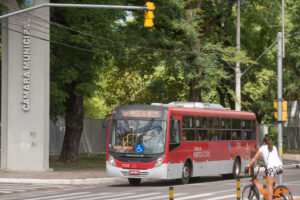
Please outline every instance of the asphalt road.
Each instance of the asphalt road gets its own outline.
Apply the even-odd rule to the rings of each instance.
[[[3,200],[69,200],[96,200],[100,199],[115,200],[152,200],[169,199],[169,187],[172,186],[174,187],[175,200],[187,200],[191,199],[204,200],[231,200],[236,199],[236,180],[226,180],[218,176],[215,177],[203,177],[197,180],[193,180],[191,184],[185,185],[179,185],[174,181],[169,180],[167,181],[152,181],[154,180],[142,181],[141,186],[130,186],[126,181],[117,184],[85,186],[51,186],[53,187],[38,185],[36,190],[27,190],[12,192],[8,194],[0,194],[0,199]],[[288,186],[291,190],[293,192],[294,198],[300,198],[300,171],[299,167],[294,169],[285,169],[283,177],[284,184]],[[241,186],[242,188],[250,182],[248,178],[241,179]],[[29,187],[29,185],[17,184],[19,185],[15,185],[16,189]],[[259,177],[260,184],[262,182],[262,173]],[[4,188],[3,184],[0,184],[0,191]]]

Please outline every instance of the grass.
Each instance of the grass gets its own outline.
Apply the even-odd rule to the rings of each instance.
[[[77,162],[65,163],[60,162],[58,161],[59,155],[50,155],[49,160],[49,164],[50,168],[60,168],[64,169],[65,168],[78,169],[82,169],[101,168],[105,168],[106,154],[104,153],[94,153],[92,154],[80,154],[80,156]]]

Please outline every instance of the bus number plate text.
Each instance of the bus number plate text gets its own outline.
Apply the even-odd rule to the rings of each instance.
[[[139,175],[139,171],[137,170],[129,170],[129,174],[132,175]]]

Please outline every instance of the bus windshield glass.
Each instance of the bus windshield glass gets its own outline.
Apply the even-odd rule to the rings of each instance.
[[[165,152],[166,130],[166,121],[156,120],[153,119],[149,120],[129,120],[123,119],[121,120],[113,120],[112,122],[110,135],[109,148],[110,151],[122,153],[128,153],[151,154],[157,154]]]

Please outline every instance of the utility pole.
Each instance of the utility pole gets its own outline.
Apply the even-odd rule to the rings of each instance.
[[[240,62],[236,62],[235,73],[235,92],[237,100],[235,103],[235,110],[240,111],[241,109],[241,75]],[[240,0],[237,0],[237,5],[236,9],[237,15],[237,20],[236,37],[236,41],[237,53],[241,52],[240,51]]]
[[[285,45],[284,41],[285,35],[284,18],[284,12],[285,14],[284,9],[284,5],[285,3],[284,2],[286,1],[282,0],[282,39],[283,37],[282,42],[282,55],[283,59],[285,56]]]
[[[282,160],[282,55],[283,51],[282,50],[282,41],[283,39],[282,32],[278,32],[277,39],[278,46],[277,59],[277,90],[277,98],[278,104],[277,102],[278,108],[277,106],[278,120],[278,147],[280,159]],[[282,182],[282,174],[280,174],[279,177],[279,183],[281,186]]]

